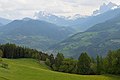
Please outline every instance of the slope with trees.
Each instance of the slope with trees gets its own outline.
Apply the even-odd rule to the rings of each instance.
[[[100,23],[88,29],[87,31],[78,33],[57,44],[49,48],[55,52],[59,52],[64,53],[65,56],[70,57],[79,58],[77,57],[81,54],[80,53],[84,52],[88,52],[91,56],[95,57],[96,54],[101,54],[99,55],[105,56],[108,50],[114,50],[119,48],[120,46],[120,35],[119,37],[120,33],[120,17],[119,15],[114,18],[109,20],[102,23]]]
[[[0,45],[0,57],[5,58],[11,59],[26,58],[31,58],[35,59],[39,61],[45,61],[46,65],[50,67],[52,70],[61,72],[77,74],[87,75],[100,74],[110,74],[119,75],[120,73],[120,49],[112,51],[110,51],[108,52],[106,57],[104,57],[104,58],[98,55],[97,55],[96,59],[89,56],[86,52],[82,53],[81,54],[78,59],[79,60],[76,60],[72,58],[65,58],[63,54],[62,53],[58,53],[56,57],[53,56],[53,54],[49,55],[48,55],[45,53],[38,51],[37,50],[23,47],[17,46],[15,44],[11,44],[7,43],[7,44]],[[0,64],[2,64],[2,67],[7,68],[9,65],[1,61]]]
[[[108,52],[106,57],[104,57],[97,55],[96,58],[93,58],[89,56],[86,52],[82,53],[81,54],[78,59],[79,60],[76,60],[72,58],[64,58],[63,54],[62,53],[58,53],[56,57],[54,58],[54,62],[53,64],[50,60],[52,59],[50,58],[46,59],[46,64],[50,67],[51,67],[52,70],[61,72],[70,73],[76,74],[87,75],[94,75],[109,74],[119,75],[120,73],[120,49],[112,51],[110,51]]]
[[[29,47],[34,48],[41,50],[46,50],[49,46],[54,44],[64,39],[70,35],[74,33],[73,32],[74,30],[70,28],[60,27],[62,26],[57,26],[57,25],[42,21],[30,19],[28,18],[26,18],[22,20],[17,20],[13,21],[10,23],[4,26],[1,26],[0,33],[0,43],[6,43],[10,42],[11,43],[15,43],[20,45],[24,45]]]

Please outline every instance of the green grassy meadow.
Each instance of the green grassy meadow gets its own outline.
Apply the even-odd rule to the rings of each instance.
[[[1,67],[0,68],[0,80],[120,80],[120,76],[106,75],[81,75],[71,74],[56,72],[49,70],[47,66],[45,65],[44,64],[42,61],[40,65],[39,62],[35,60],[31,59],[3,59],[4,63],[5,62],[9,65],[8,67],[10,68],[6,69],[5,69]]]

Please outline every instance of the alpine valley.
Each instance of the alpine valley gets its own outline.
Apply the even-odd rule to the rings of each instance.
[[[87,52],[94,57],[98,54],[103,55],[101,56],[105,56],[108,51],[108,50],[112,50],[117,49],[120,47],[120,35],[119,37],[120,33],[120,14],[117,14],[119,15],[114,18],[109,20],[108,20],[102,23],[97,24],[94,26],[90,28],[84,32],[81,32],[74,35],[59,43],[51,47],[51,49],[55,50],[55,51],[63,53],[68,57],[73,56],[71,57],[78,58],[78,55],[83,52]]]
[[[46,50],[49,46],[54,44],[60,41],[64,40],[64,39],[72,34],[73,34],[74,30],[72,28],[68,28],[60,26],[58,26],[54,24],[43,21],[35,20],[29,18],[25,18],[21,20],[15,20],[6,25],[0,27],[0,43],[15,43],[20,45],[29,47],[34,48],[41,50]]]
[[[119,0],[90,0],[92,1],[86,0],[0,0],[0,80],[120,80],[120,4]]]
[[[92,15],[90,16],[84,16],[77,14],[75,16],[69,17],[58,16],[54,14],[46,12],[47,11],[41,11],[35,14],[33,19],[27,17],[20,20],[10,20],[2,18],[0,18],[0,43],[14,43],[19,45],[28,47],[44,51],[49,53],[53,52],[55,56],[57,52],[59,52],[63,53],[66,57],[70,57],[79,58],[76,56],[80,55],[81,52],[88,52],[92,57],[96,56],[96,54],[101,54],[99,55],[105,56],[107,51],[112,49],[116,49],[120,47],[119,27],[120,25],[120,8],[119,6],[115,4],[110,2],[111,3],[101,5],[99,9],[94,11]]]

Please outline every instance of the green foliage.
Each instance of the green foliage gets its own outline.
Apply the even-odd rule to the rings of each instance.
[[[0,58],[4,57],[3,56],[3,52],[4,51],[0,50]]]
[[[49,59],[47,57],[46,62],[45,60],[46,65],[51,66],[51,63]]]
[[[77,73],[77,61],[73,59],[69,58],[67,59],[65,59],[63,60],[61,65],[60,66],[58,71],[62,72],[71,73]]]
[[[49,58],[51,65],[49,66],[53,67],[52,66],[55,62],[55,60],[53,55],[52,53],[49,57]]]
[[[34,58],[35,59],[43,60],[44,61],[46,60],[46,58],[49,58],[49,56],[46,54],[41,52],[34,49],[30,49],[31,48],[21,47],[21,46],[16,46],[15,44],[9,44],[8,42],[7,44],[0,45],[0,48],[2,51],[0,51],[0,53],[3,58]],[[3,51],[3,52],[2,52]],[[3,56],[2,55],[3,55]]]
[[[89,57],[87,53],[81,53],[80,57],[79,57],[78,61],[73,59],[74,58],[64,58],[63,54],[59,53],[57,55],[55,58],[55,61],[53,55],[51,55],[50,54],[49,59],[46,60],[46,64],[52,68],[53,70],[61,72],[70,73],[76,73],[74,74],[78,73],[84,75],[93,75],[97,74],[98,75],[107,73],[108,74],[120,74],[120,48],[119,50],[113,51],[109,51],[106,57],[102,58],[102,56],[97,55],[96,59],[90,57],[90,55]],[[52,62],[52,66],[51,64]]]
[[[89,56],[88,57],[87,53],[82,53],[79,58],[78,61],[78,65],[77,63],[78,67],[78,73],[83,74],[90,74],[91,70],[90,66],[91,68],[91,60]]]
[[[60,66],[61,65],[63,60],[64,60],[64,57],[62,53],[58,53],[55,59],[55,65],[58,71]]]
[[[97,73],[97,67],[96,63],[91,63],[91,68],[90,66],[91,70],[90,74],[92,75],[96,75]]]
[[[119,49],[115,51],[109,51],[107,56],[104,61],[104,64],[106,73],[115,74],[120,74],[120,49]]]
[[[97,67],[96,65],[97,69],[96,73],[98,74],[102,74],[101,73],[103,69],[103,63],[102,59],[103,61],[102,57],[101,57],[97,55],[96,61]]]
[[[52,66],[52,68],[54,71],[58,71],[58,69],[54,63]]]

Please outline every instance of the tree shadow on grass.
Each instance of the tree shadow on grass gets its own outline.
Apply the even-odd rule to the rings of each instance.
[[[115,75],[105,74],[107,75],[103,75],[111,79],[112,80],[120,80],[120,75]]]

